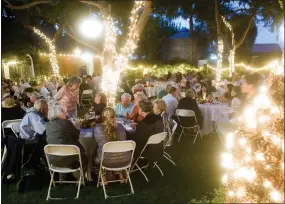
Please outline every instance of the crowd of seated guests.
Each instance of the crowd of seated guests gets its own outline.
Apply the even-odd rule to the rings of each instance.
[[[153,102],[145,97],[142,92],[135,92],[133,102],[130,93],[123,93],[120,97],[121,101],[116,104],[115,108],[107,107],[107,102],[106,97],[103,93],[99,92],[95,94],[93,107],[90,110],[101,117],[94,129],[94,138],[98,145],[96,160],[97,166],[100,162],[103,145],[108,142],[130,139],[136,142],[135,159],[138,157],[150,136],[164,131],[169,132],[172,126],[172,121],[175,120],[175,111],[178,109],[192,110],[195,114],[198,124],[202,129],[203,119],[196,100],[197,97],[210,96],[212,88],[207,85],[207,80],[201,80],[198,76],[186,77],[177,74],[174,78],[176,84],[183,79],[187,79],[183,88],[188,88],[185,92],[185,97],[181,97],[179,93],[179,88],[171,84],[167,84],[162,99],[158,99]],[[78,101],[78,91],[82,81],[79,77],[75,76],[70,78],[66,85],[64,85],[54,97],[58,102],[49,107],[47,101],[43,99],[30,87],[26,88],[27,104],[33,107],[25,114],[18,101],[11,97],[6,98],[2,104],[2,112],[10,113],[4,120],[23,118],[20,127],[20,137],[30,143],[37,143],[41,142],[40,145],[49,144],[72,144],[78,146],[81,152],[85,170],[87,157],[86,159],[85,151],[78,141],[80,132],[68,119],[67,112],[71,115],[76,111],[74,108]],[[227,100],[233,106],[242,106],[246,101],[251,100],[256,92],[256,88],[261,80],[257,75],[252,74],[244,76],[241,88],[238,86],[225,86],[225,93],[219,100]],[[130,135],[126,134],[126,131],[121,124],[116,122],[118,117],[126,118],[134,121],[135,133]],[[71,158],[67,160],[58,160],[61,165],[70,167],[78,164],[74,163],[74,159]],[[162,143],[147,150],[150,154],[155,156],[155,152],[161,150]],[[53,82],[43,86],[50,92],[52,91],[49,87],[53,86],[56,90],[57,82]],[[185,119],[185,123],[189,124],[194,123],[193,119]],[[119,174],[120,179],[126,175]],[[149,81],[152,76],[147,76]],[[57,158],[51,158],[56,162]],[[241,95],[246,93],[246,97]],[[23,85],[27,86],[24,81]],[[199,89],[199,92],[194,91]],[[40,149],[43,150],[43,145]],[[72,101],[68,100],[72,98]]]

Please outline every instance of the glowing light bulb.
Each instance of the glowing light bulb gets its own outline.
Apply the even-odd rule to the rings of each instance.
[[[226,173],[222,178],[222,182],[225,183],[227,183],[228,179],[228,175]]]
[[[241,138],[239,141],[240,144],[244,146],[247,142],[246,138]]]
[[[264,161],[265,160],[264,155],[263,153],[256,153],[256,159],[259,161]]]
[[[270,182],[266,180],[264,183],[264,187],[267,188],[268,188],[272,185],[271,184]]]
[[[281,201],[281,197],[280,193],[276,191],[272,191],[270,194],[271,199],[275,202],[280,202]]]

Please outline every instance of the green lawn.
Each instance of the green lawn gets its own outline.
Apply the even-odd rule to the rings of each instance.
[[[178,166],[174,166],[165,159],[160,165],[165,175],[162,177],[157,169],[150,168],[146,172],[151,182],[147,184],[142,175],[138,172],[131,174],[134,188],[135,194],[130,196],[115,198],[111,198],[105,201],[102,188],[97,188],[95,184],[89,184],[85,187],[81,189],[79,201],[75,201],[71,199],[55,202],[68,203],[94,203],[98,204],[103,203],[161,203],[188,203],[192,199],[199,199],[203,196],[213,192],[214,189],[219,187],[221,178],[222,171],[220,167],[220,154],[223,149],[223,145],[217,136],[206,136],[202,139],[198,138],[194,146],[193,139],[186,136],[179,143],[175,143],[168,151],[172,156]],[[21,194],[16,193],[16,184],[11,184],[7,185],[2,185],[2,203],[45,203],[47,192],[47,186],[42,189]],[[72,198],[76,193],[76,189],[75,185],[65,184],[57,186],[52,192],[52,196],[68,196]],[[107,186],[107,191],[111,194],[126,192],[129,190],[129,184],[120,185],[116,184]]]

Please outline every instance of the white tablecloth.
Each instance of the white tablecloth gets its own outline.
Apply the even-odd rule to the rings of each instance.
[[[212,121],[216,121],[221,112],[224,106],[225,107],[229,105],[227,104],[210,104],[212,105],[206,104],[198,104],[199,108],[203,117],[203,127],[201,131],[202,136],[203,135],[206,135],[212,132],[213,130]]]
[[[157,92],[155,87],[146,87],[144,88],[146,93],[146,94],[148,98],[152,97],[157,96]]]

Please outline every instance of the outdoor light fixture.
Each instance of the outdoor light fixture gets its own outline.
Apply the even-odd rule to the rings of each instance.
[[[102,23],[100,23],[97,19],[93,18],[91,19],[87,19],[82,22],[79,27],[81,33],[85,36],[89,38],[94,38],[98,37],[101,33],[103,28]]]
[[[81,50],[77,47],[74,51],[75,56],[76,55],[80,55],[81,54]]]
[[[83,60],[85,60],[86,61],[92,58],[92,55],[89,53],[85,53],[80,56]]]

